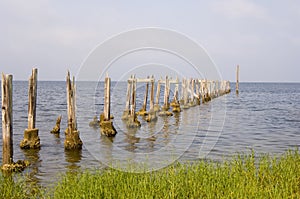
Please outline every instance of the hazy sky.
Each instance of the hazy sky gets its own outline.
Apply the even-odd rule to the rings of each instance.
[[[235,67],[239,63],[241,72],[239,81],[269,81],[300,82],[300,0],[293,0],[253,1],[249,0],[189,1],[164,1],[160,0],[142,1],[107,1],[35,0],[0,0],[0,71],[13,74],[15,80],[23,80],[28,78],[32,67],[39,67],[39,80],[64,80],[67,68],[76,74],[84,60],[95,47],[112,36],[122,32],[137,28],[148,27],[158,27],[177,31],[189,37],[204,47],[219,69],[224,79],[235,80]]]

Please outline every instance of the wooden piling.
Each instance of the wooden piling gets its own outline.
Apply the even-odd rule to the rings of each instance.
[[[130,102],[131,94],[130,96],[131,92],[131,82],[129,79],[127,82],[127,86],[126,99],[126,103],[124,111],[123,110],[122,120],[127,120],[129,116],[130,110]],[[133,76],[129,77],[132,78],[132,77]]]
[[[100,119],[100,128],[101,134],[105,135],[109,137],[115,136],[117,132],[113,125],[110,112],[110,91],[110,84],[111,80],[108,76],[108,73],[105,79],[104,92],[104,113],[103,111],[104,119],[101,121]]]
[[[153,76],[152,75],[151,82],[150,98],[150,109],[148,115],[148,117],[146,119],[147,122],[155,121],[157,120],[156,111],[154,109],[154,92],[155,80]]]
[[[236,94],[239,94],[239,65],[237,65],[236,70]]]
[[[159,101],[160,97],[160,85],[161,81],[160,78],[157,82],[156,98],[155,100],[154,111],[159,111],[160,109]]]
[[[176,82],[175,87],[173,101],[172,100],[171,104],[172,109],[173,107],[172,112],[176,113],[181,112],[181,110],[179,100],[179,90],[178,77],[177,79],[177,84]]]
[[[12,164],[13,162],[13,124],[12,103],[12,79],[13,79],[12,75],[4,75],[2,72],[2,79],[1,83],[2,91],[2,142],[3,140],[2,148],[3,146],[2,153],[2,163],[3,165],[8,164]]]
[[[20,147],[23,149],[36,149],[40,148],[40,139],[38,135],[39,130],[35,127],[36,121],[36,109],[37,89],[37,68],[33,68],[32,70],[32,74],[29,79],[28,99],[28,127],[24,132],[24,138],[20,143]]]
[[[146,116],[148,114],[147,111],[147,105],[148,93],[149,87],[149,83],[148,81],[149,77],[148,75],[146,85],[144,98],[142,107],[138,112],[137,114],[141,116]]]
[[[170,85],[169,81],[168,76],[166,76],[165,81],[164,99],[164,103],[159,114],[161,116],[171,116],[174,114],[168,111],[170,106],[169,101]]]
[[[77,127],[76,114],[75,116],[76,110],[76,104],[75,97],[76,99],[75,86],[75,79],[73,76],[73,81],[72,83],[70,79],[70,75],[69,71],[68,71],[66,79],[67,89],[67,98],[68,122],[68,126],[65,132],[65,140],[64,145],[66,150],[79,149],[83,148],[82,147],[82,142],[79,136],[79,130],[78,132]]]
[[[195,80],[196,86],[196,97],[197,95],[196,100],[196,105],[200,105],[200,93],[199,88],[200,90],[199,80],[197,79]]]
[[[136,85],[137,81],[134,75],[132,79],[131,90],[131,100],[130,111],[130,115],[127,122],[127,127],[129,128],[133,128],[140,127],[141,125],[137,118],[136,111],[135,113],[136,107]]]
[[[188,109],[190,107],[188,103],[189,102],[188,95],[188,84],[187,79],[183,78],[182,83],[183,97],[183,101],[182,108],[184,109]]]

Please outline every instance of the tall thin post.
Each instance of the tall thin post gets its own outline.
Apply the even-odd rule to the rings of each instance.
[[[3,143],[2,148],[3,146],[2,155],[2,164],[12,164],[13,162],[13,125],[12,120],[13,122],[12,105],[12,82],[13,76],[11,75],[4,75],[2,72],[2,79],[1,83],[2,91],[2,139]]]
[[[168,111],[169,109],[169,105],[170,107],[169,101],[170,85],[169,81],[168,76],[166,76],[165,81],[164,99],[164,104],[163,104],[161,112],[158,114],[161,116],[171,116],[174,114]]]
[[[239,94],[239,65],[237,65],[236,72],[236,94]]]
[[[147,102],[148,96],[149,84],[148,79],[149,81],[149,77],[148,75],[146,85],[144,98],[142,108],[139,110],[138,115],[143,116],[147,115],[148,114],[147,111]]]
[[[157,81],[157,85],[156,96],[154,109],[155,111],[159,111],[160,109],[159,103],[160,93],[160,87],[161,89],[160,84],[161,80],[160,79]]]
[[[150,98],[150,111],[154,111],[154,85],[155,81],[153,75],[151,79],[151,83]]]
[[[127,127],[131,128],[140,127],[141,125],[137,118],[136,111],[135,113],[136,107],[136,84],[137,80],[136,80],[135,76],[133,76],[131,84],[131,99],[130,112],[130,116],[128,117],[127,126]]]
[[[39,131],[36,127],[36,110],[37,90],[37,68],[32,68],[32,73],[29,79],[28,99],[28,127],[24,132],[24,139],[20,142],[20,146],[23,150],[24,149],[40,148],[40,140],[38,135],[38,131]]]
[[[69,150],[74,149],[81,149],[82,147],[82,142],[79,136],[79,130],[78,132],[77,127],[76,114],[75,116],[76,110],[76,94],[75,79],[73,76],[73,80],[71,83],[70,76],[70,72],[68,71],[66,79],[67,93],[67,99],[68,123],[68,127],[65,132],[65,141],[64,143],[65,149]]]
[[[105,82],[105,86],[104,91],[105,89],[104,104],[104,121],[109,121],[110,119],[110,78],[107,76],[106,75]]]
[[[127,86],[126,99],[126,103],[124,111],[123,110],[122,120],[127,120],[130,113],[130,102],[131,94],[131,90],[132,80],[131,82],[132,77],[132,75],[129,80],[127,82]]]
[[[151,83],[150,98],[150,109],[148,115],[148,117],[146,119],[147,122],[149,122],[157,120],[156,111],[154,109],[154,92],[155,80],[153,76],[151,78]]]
[[[108,76],[108,74],[107,74],[105,79],[104,92],[104,114],[103,112],[104,117],[103,120],[100,120],[100,128],[101,134],[105,135],[109,137],[115,136],[117,132],[113,125],[113,123],[111,119],[110,110],[110,102],[111,104],[110,97],[110,84],[111,80]]]

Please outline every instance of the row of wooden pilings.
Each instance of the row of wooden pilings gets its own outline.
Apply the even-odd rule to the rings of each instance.
[[[230,85],[229,81],[214,81],[194,79],[193,78],[189,79],[183,78],[181,84],[181,96],[179,99],[179,88],[180,82],[178,78],[174,79],[170,79],[167,75],[164,80],[162,78],[157,81],[156,88],[156,96],[154,96],[154,92],[155,80],[153,76],[145,79],[141,79],[137,78],[133,75],[128,79],[127,84],[127,88],[126,103],[124,111],[122,116],[122,120],[127,120],[126,126],[130,128],[142,126],[138,120],[137,116],[144,116],[145,120],[149,122],[157,120],[157,115],[162,116],[172,116],[174,112],[181,112],[182,109],[186,109],[200,104],[205,103],[219,96],[221,96],[230,92]],[[137,83],[146,83],[146,87],[142,107],[139,111],[136,112],[136,88]],[[161,85],[164,85],[164,96],[163,104],[164,105],[160,106],[160,95]],[[170,103],[170,85],[175,83],[175,88],[173,94],[173,99]],[[147,105],[149,85],[151,83],[150,94],[149,111],[147,111]]]
[[[138,79],[133,75],[128,80],[126,102],[125,109],[122,116],[122,120],[126,121],[127,128],[137,128],[141,126],[137,116],[143,116],[147,122],[157,121],[157,115],[162,116],[172,116],[174,112],[180,112],[184,109],[205,103],[219,96],[221,96],[230,92],[230,86],[229,81],[214,81],[194,79],[189,79],[183,78],[181,83],[178,78],[172,80],[166,76],[165,79],[160,78],[157,82],[156,87],[156,97],[154,94],[155,80],[153,76],[145,79]],[[2,129],[3,141],[2,170],[7,170],[14,171],[21,170],[28,166],[28,162],[24,161],[13,162],[13,124],[12,101],[12,75],[6,75],[2,73]],[[39,131],[35,124],[36,120],[37,81],[37,69],[34,68],[29,79],[28,100],[28,126],[24,131],[24,138],[19,145],[23,149],[40,149],[40,139],[38,135]],[[64,145],[66,150],[82,149],[82,144],[77,127],[76,110],[76,94],[75,77],[71,80],[69,70],[66,78],[67,100],[67,105],[68,125],[65,131],[65,140]],[[95,117],[93,122],[90,123],[91,126],[99,126],[101,130],[101,134],[108,136],[115,136],[117,132],[113,125],[112,118],[110,111],[110,94],[111,80],[106,74],[104,85],[104,109],[100,116],[100,120]],[[136,112],[136,93],[137,83],[146,83],[145,93],[142,108]],[[50,133],[60,134],[60,128],[61,116],[59,116],[55,126]],[[164,95],[163,106],[159,105],[161,85],[164,85]],[[175,84],[173,99],[170,103],[170,84]],[[147,107],[149,84],[150,84],[150,105],[148,112]],[[179,85],[181,84],[181,93],[179,98]]]

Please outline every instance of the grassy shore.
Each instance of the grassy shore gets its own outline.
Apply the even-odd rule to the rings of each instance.
[[[191,164],[176,164],[164,169],[158,171],[140,174],[123,172],[112,169],[97,171],[83,171],[75,173],[68,173],[63,175],[60,181],[50,188],[36,188],[32,190],[25,185],[23,181],[17,182],[0,177],[0,198],[103,198],[300,198],[300,155],[298,150],[289,151],[277,158],[266,155],[259,157],[254,157],[254,152],[250,155],[237,156],[231,160],[220,163],[201,161]]]

